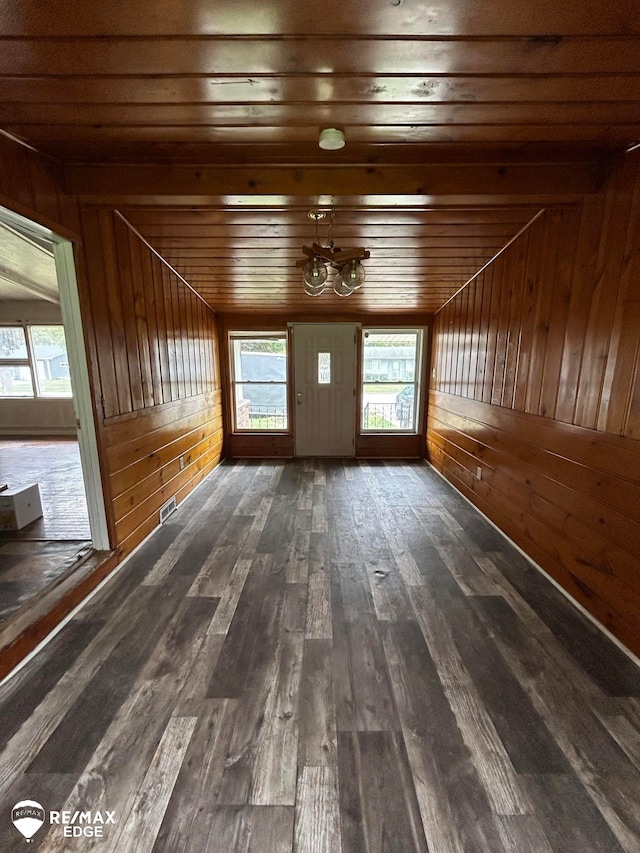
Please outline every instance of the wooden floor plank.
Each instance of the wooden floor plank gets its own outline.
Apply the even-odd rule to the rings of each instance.
[[[528,791],[536,806],[539,821],[554,850],[566,853],[583,853],[588,850],[592,853],[621,853],[632,848],[622,847],[585,790],[574,776],[554,775],[542,777],[530,776],[526,779]]]
[[[396,849],[412,853],[426,853],[427,847],[414,787],[401,734],[389,732],[356,732],[341,735],[341,745],[345,738],[351,737],[353,741],[360,795],[365,849],[371,853],[382,853],[387,850]]]
[[[526,687],[539,714],[566,757],[567,763],[585,788],[614,833],[622,849],[632,851],[638,844],[640,837],[640,814],[636,806],[640,799],[640,780],[637,769],[602,725],[589,706],[550,661],[545,667],[532,667],[532,663],[541,659],[536,640],[521,629],[505,602],[493,598],[477,600],[476,604],[491,621],[500,648],[514,673]],[[570,778],[571,773],[545,774]]]
[[[254,806],[242,806],[240,807],[218,807],[212,814],[209,834],[206,846],[202,849],[202,853],[220,853],[228,851],[236,853],[290,853],[292,847],[293,825],[293,808]]]
[[[412,591],[418,620],[451,708],[456,718],[461,733],[494,811],[497,815],[518,815],[532,813],[533,809],[521,786],[513,765],[469,673],[463,663],[447,625],[435,601],[423,589],[419,590]]]
[[[280,637],[276,652],[274,670],[270,678],[271,688],[264,706],[263,722],[256,740],[252,781],[248,801],[255,805],[295,805],[296,765],[291,759],[298,751],[300,682],[304,640],[302,632],[284,632]]]
[[[181,711],[189,711],[196,716],[197,721],[153,847],[153,853],[189,853],[194,849],[204,849],[209,835],[210,823],[202,816],[211,815],[216,804],[219,786],[223,773],[237,708],[237,700],[197,700],[180,706]]]
[[[339,817],[338,784],[337,772],[328,766],[310,767],[305,766],[301,770],[298,780],[296,801],[297,805],[296,812],[293,849],[294,853],[342,853]]]
[[[196,717],[171,717],[127,818],[119,834],[114,833],[110,835],[110,843],[102,849],[111,853],[117,850],[129,853],[151,853],[172,791],[197,721]]]
[[[537,817],[533,815],[518,815],[516,816],[500,816],[496,819],[501,838],[506,851],[517,851],[517,853],[555,853]]]
[[[385,633],[385,650],[407,750],[414,775],[421,777],[424,795],[436,802],[428,804],[421,803],[426,834],[429,843],[438,843],[435,849],[472,851],[478,853],[489,850],[504,852],[493,818],[492,808],[469,751],[463,739],[434,664],[418,626],[410,623],[397,623],[387,626]],[[417,745],[419,755],[411,754]]]
[[[308,580],[308,595],[305,639],[332,639],[330,578],[328,573],[313,573]]]
[[[298,754],[298,765],[318,766],[325,765],[337,767],[337,747],[335,705],[332,672],[332,644],[330,640],[305,639],[300,701],[300,724]]]
[[[418,462],[316,460],[225,462],[161,528],[22,671],[0,687],[0,793],[9,805],[31,796],[51,810],[115,810],[119,821],[100,839],[63,837],[61,826],[43,826],[31,846],[46,853],[93,851],[325,853],[428,853],[636,853],[640,848],[640,676],[634,664],[572,609],[560,593],[427,466]],[[0,850],[10,853],[24,848],[23,838],[7,820],[0,828]],[[22,543],[12,543],[11,570],[18,578]]]

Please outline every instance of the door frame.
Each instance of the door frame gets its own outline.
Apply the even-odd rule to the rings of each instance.
[[[68,239],[33,221],[0,205],[0,220],[21,231],[51,241],[53,247],[61,310],[69,360],[69,368],[72,379],[72,396],[76,419],[77,434],[93,548],[99,550],[110,550],[109,536],[101,472],[88,362],[84,338],[75,264],[73,243]]]

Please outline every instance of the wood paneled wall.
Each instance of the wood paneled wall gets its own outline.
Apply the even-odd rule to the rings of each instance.
[[[584,606],[638,655],[640,646],[640,157],[633,153],[614,165],[605,190],[579,207],[544,211],[528,229],[435,317],[433,336],[433,378],[427,436],[429,460]]]
[[[75,199],[64,192],[60,167],[53,160],[43,157],[0,134],[0,203],[74,241],[83,324],[90,365],[99,450],[111,542],[122,559],[158,524],[158,508],[174,494],[179,502],[219,462],[222,445],[221,398],[216,315],[147,246],[114,211],[80,207]]]
[[[90,286],[88,295],[96,344],[99,399],[108,487],[115,543],[123,553],[130,551],[158,524],[158,510],[174,494],[179,502],[219,462],[222,445],[222,420],[216,316],[185,282],[152,251],[117,213],[111,210],[86,208],[82,212],[84,251]]]
[[[75,199],[63,191],[62,166],[55,161],[14,142],[0,132],[0,204],[20,214],[39,222],[63,236],[78,236],[80,230],[78,205]]]

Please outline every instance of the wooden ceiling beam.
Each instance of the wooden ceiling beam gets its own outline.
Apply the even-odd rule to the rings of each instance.
[[[355,167],[351,166],[311,166],[300,168],[261,165],[239,166],[95,165],[68,165],[65,170],[68,192],[86,198],[121,196],[130,199],[137,197],[185,197],[204,198],[223,195],[306,196],[370,195],[431,197],[464,195],[521,196],[569,196],[598,192],[604,177],[601,167],[590,164],[515,164],[500,165],[464,164],[416,164],[404,166]]]

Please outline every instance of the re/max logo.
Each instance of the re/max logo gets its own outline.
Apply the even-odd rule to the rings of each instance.
[[[68,837],[103,837],[103,829],[105,824],[116,824],[115,811],[49,811],[49,824],[63,825],[63,836]]]

